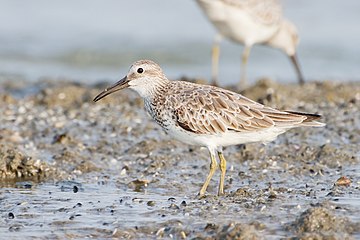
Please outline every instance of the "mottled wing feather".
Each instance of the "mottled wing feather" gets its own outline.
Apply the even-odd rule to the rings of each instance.
[[[192,85],[192,94],[183,93],[174,97],[178,99],[177,104],[174,108],[174,112],[179,126],[188,131],[201,134],[221,134],[230,131],[244,132],[262,130],[273,126],[284,127],[292,127],[303,122],[307,117],[266,107],[247,98],[241,95],[215,87],[198,85]]]
[[[226,4],[232,5],[236,7],[241,8],[248,12],[253,18],[255,20],[263,24],[268,25],[278,24],[281,21],[282,17],[282,8],[281,4],[279,0],[220,0],[222,1]]]

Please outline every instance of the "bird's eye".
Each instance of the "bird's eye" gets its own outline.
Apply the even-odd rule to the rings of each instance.
[[[139,73],[143,73],[144,72],[143,68],[138,68],[137,71]]]

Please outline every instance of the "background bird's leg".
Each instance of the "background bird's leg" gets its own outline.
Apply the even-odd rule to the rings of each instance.
[[[216,159],[214,150],[210,149],[209,149],[211,160],[210,166],[210,170],[205,182],[204,183],[199,193],[200,197],[204,195],[212,177],[218,165]]]
[[[301,85],[305,83],[305,82],[300,66],[296,53],[293,55],[289,56],[294,66],[298,76],[298,81],[300,85],[301,83]]]
[[[222,151],[218,151],[218,155],[220,160],[220,171],[221,169],[220,181],[218,193],[219,196],[224,194],[224,182],[226,171],[226,161],[223,155]]]
[[[218,86],[219,67],[219,63],[220,49],[221,36],[219,34],[215,36],[213,45],[212,50],[212,85]]]
[[[247,82],[247,65],[249,54],[250,54],[251,46],[249,46],[245,45],[244,48],[242,55],[242,63],[241,70],[242,72],[240,81],[239,86],[238,85],[239,90],[243,90],[246,86]]]

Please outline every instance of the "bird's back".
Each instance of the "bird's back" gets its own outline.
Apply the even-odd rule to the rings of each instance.
[[[309,125],[316,126],[321,124],[315,121],[320,116],[310,114],[282,111],[265,106],[249,99],[237,93],[213,86],[197,84],[180,81],[175,81],[170,83],[171,85],[163,96],[163,108],[168,110],[173,120],[181,127],[189,131],[200,134],[221,134],[230,131],[242,133],[252,131],[259,131],[273,127],[287,129],[304,125],[309,126]]]

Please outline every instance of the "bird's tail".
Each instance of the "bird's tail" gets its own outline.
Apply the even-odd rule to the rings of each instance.
[[[307,118],[299,125],[304,126],[320,127],[324,127],[326,124],[321,122],[315,121],[318,120],[321,118],[321,115],[315,114],[305,113],[293,111],[285,111],[291,114],[303,116],[304,116]]]

